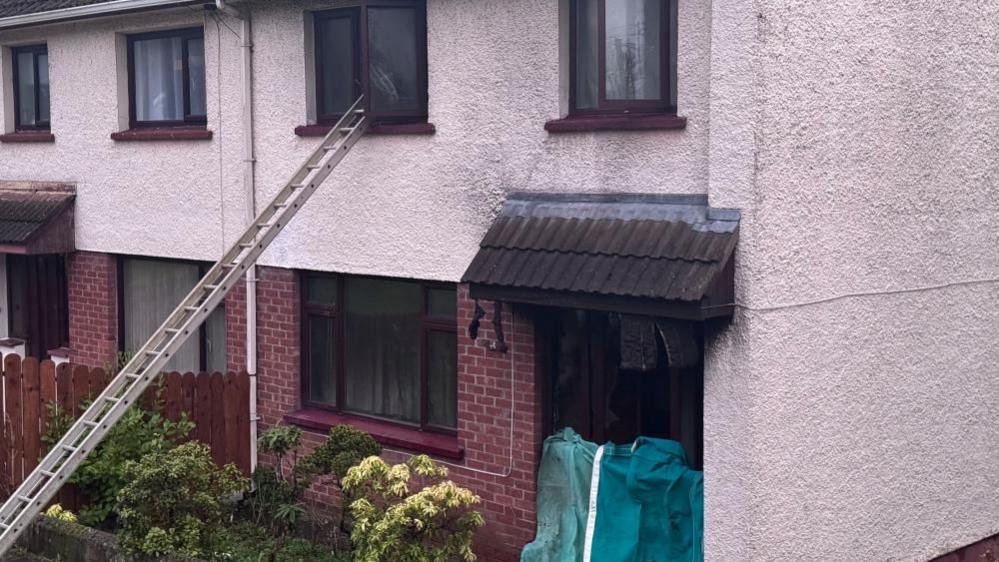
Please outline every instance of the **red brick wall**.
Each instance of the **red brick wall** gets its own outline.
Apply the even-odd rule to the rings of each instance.
[[[257,309],[258,400],[258,408],[265,428],[281,421],[284,415],[297,409],[300,402],[299,382],[300,378],[300,309],[298,275],[294,270],[262,267],[258,269]]]
[[[226,320],[226,331],[227,370],[236,372],[244,370],[246,365],[246,291],[245,278],[239,280],[224,300]]]
[[[504,306],[503,327],[509,349],[504,353],[489,350],[494,340],[492,303],[481,302],[488,314],[481,322],[478,341],[468,339],[467,328],[474,312],[474,302],[468,299],[467,286],[459,289],[459,322],[458,403],[459,437],[465,450],[465,468],[452,468],[451,474],[455,481],[471,489],[481,497],[487,524],[480,537],[478,549],[484,560],[519,560],[519,549],[534,538],[535,526],[535,503],[536,475],[542,439],[541,388],[537,382],[533,323],[529,315],[508,305]]]
[[[489,350],[495,339],[492,323],[493,303],[481,303],[488,313],[481,323],[479,341],[473,342],[466,334],[475,309],[466,287],[459,287],[458,412],[458,438],[465,451],[464,461],[449,466],[453,480],[480,495],[487,523],[480,535],[477,549],[484,561],[518,560],[520,548],[533,538],[535,526],[535,474],[542,438],[541,393],[536,381],[533,321],[524,311],[504,307],[504,330],[509,348],[505,353]],[[291,270],[264,267],[258,268],[258,395],[262,429],[280,422],[284,415],[300,407],[300,309],[298,274]],[[74,362],[101,367],[117,352],[117,261],[113,255],[79,252],[69,259],[70,333]],[[230,369],[241,369],[245,363],[245,285],[241,282],[226,299],[228,361]],[[319,486],[312,496],[333,505],[338,501],[334,488]],[[322,432],[308,432],[305,442],[311,447],[323,441]],[[392,462],[400,462],[407,453],[390,451],[385,456]]]
[[[458,438],[465,450],[465,461],[449,466],[452,479],[477,493],[483,500],[482,509],[487,522],[476,547],[483,561],[519,560],[519,549],[533,538],[535,527],[535,474],[541,442],[540,390],[536,384],[533,324],[527,316],[504,309],[504,329],[509,349],[505,354],[487,349],[494,337],[492,326],[492,303],[482,303],[489,313],[482,322],[479,341],[473,343],[466,335],[475,308],[464,286],[459,290],[458,409],[459,423]],[[300,403],[300,310],[297,274],[293,271],[260,267],[258,291],[258,349],[259,405],[263,429],[281,421],[284,415],[298,408]],[[334,505],[339,500],[331,487],[318,486],[311,497]],[[322,432],[308,431],[304,440],[308,448],[323,442]],[[386,458],[392,462],[400,462],[408,452],[387,451]],[[261,456],[262,463],[274,461]],[[511,415],[514,421],[511,435]]]
[[[68,258],[67,278],[69,297],[69,331],[73,362],[94,367],[102,367],[112,360],[117,352],[118,322],[117,299],[117,260],[113,255],[87,252],[75,252]]]

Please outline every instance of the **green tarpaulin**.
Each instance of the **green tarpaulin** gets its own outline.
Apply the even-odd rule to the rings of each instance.
[[[628,445],[608,444],[600,447],[584,440],[571,429],[564,429],[545,441],[542,462],[538,477],[538,527],[536,540],[523,549],[521,562],[699,562],[703,560],[703,473],[689,469],[682,446],[673,441],[643,437]]]

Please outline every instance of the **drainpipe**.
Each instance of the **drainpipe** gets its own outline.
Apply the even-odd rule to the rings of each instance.
[[[217,9],[228,15],[241,21],[242,97],[242,111],[244,146],[244,158],[243,183],[246,205],[246,226],[252,225],[256,218],[255,183],[254,122],[252,99],[253,84],[252,75],[252,25],[249,9],[239,10],[227,4],[225,0],[215,0]],[[257,406],[257,286],[256,265],[248,267],[246,278],[246,369],[249,376],[250,388],[249,412],[250,422],[250,464],[251,472],[256,469],[258,459],[257,446],[258,426],[259,418]]]

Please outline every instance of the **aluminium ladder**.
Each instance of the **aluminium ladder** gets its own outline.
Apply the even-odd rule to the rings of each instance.
[[[5,554],[36,516],[66,482],[80,464],[98,445],[132,404],[136,402],[170,359],[200,326],[294,216],[367,130],[368,120],[362,107],[363,95],[350,108],[304,164],[236,242],[210,270],[94,401],[0,508],[0,555]]]

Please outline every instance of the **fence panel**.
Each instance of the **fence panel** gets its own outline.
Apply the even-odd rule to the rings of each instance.
[[[57,411],[77,417],[110,380],[111,376],[102,369],[62,364],[57,366],[50,360],[39,361],[11,354],[3,358],[0,386],[0,406],[3,416],[0,425],[0,497],[8,495],[32,470],[47,450],[42,440],[54,420],[50,418]],[[158,384],[147,393],[142,403],[155,405],[168,419],[176,421],[185,413],[196,425],[191,437],[211,446],[213,459],[220,464],[234,463],[246,474],[249,469],[249,380],[246,373],[173,373],[164,374]],[[65,486],[58,496],[58,501],[71,509],[79,509],[82,502],[79,492],[71,486]]]

